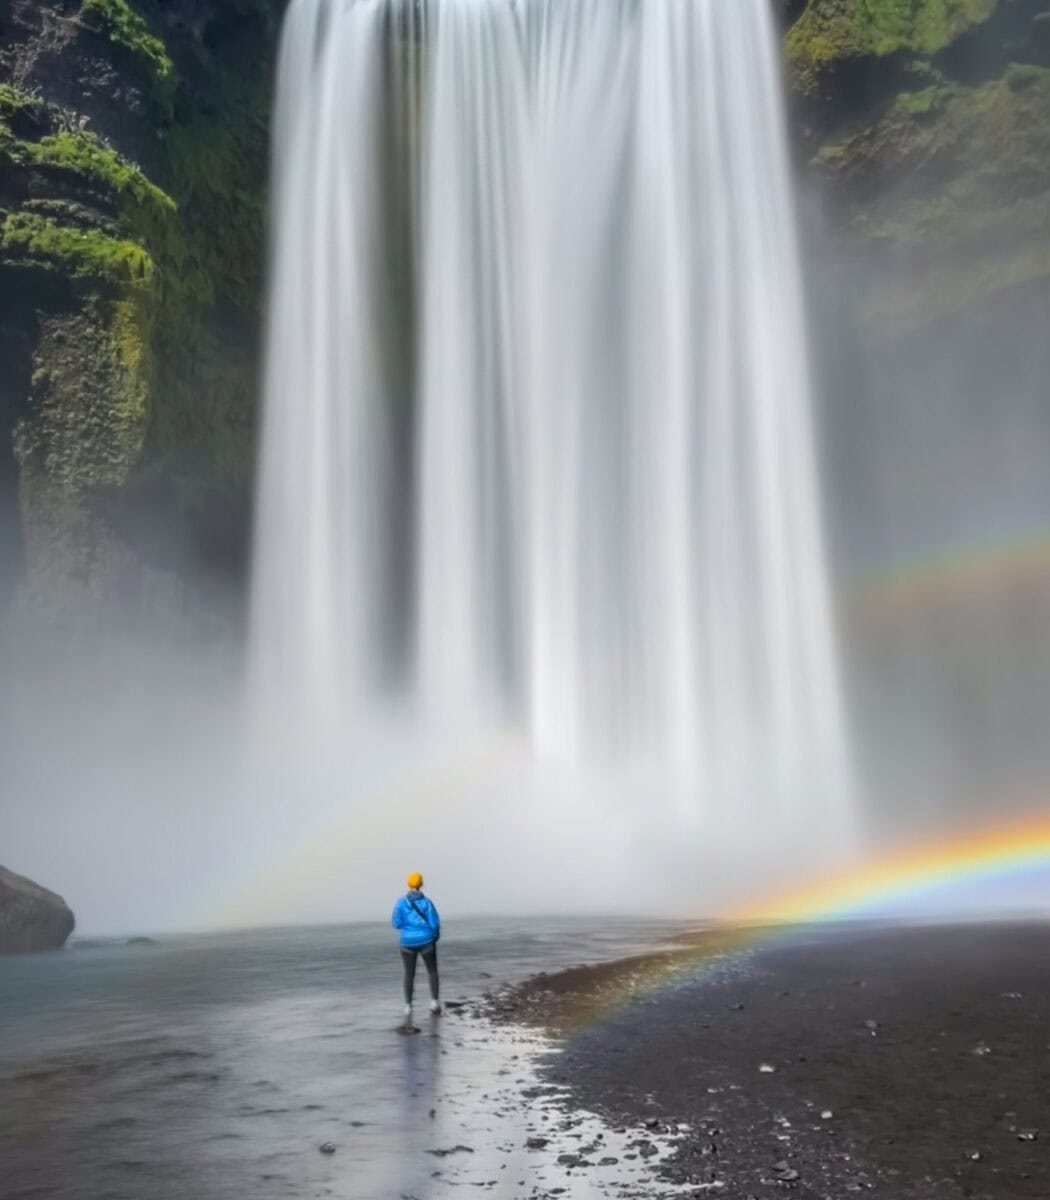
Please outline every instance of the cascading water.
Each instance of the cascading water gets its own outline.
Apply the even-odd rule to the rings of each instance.
[[[293,0],[280,65],[275,172],[275,238],[253,610],[255,686],[309,721],[351,724],[362,709],[401,697],[425,712],[492,713],[525,729],[537,753],[580,761],[643,758],[683,767],[706,795],[759,812],[786,806],[798,816],[843,806],[849,786],[819,502],[804,319],[773,17],[765,0]]]

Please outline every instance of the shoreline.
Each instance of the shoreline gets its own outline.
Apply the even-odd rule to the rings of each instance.
[[[975,922],[935,925],[857,923],[801,930],[714,928],[683,936],[681,946],[531,977],[520,984],[494,990],[470,1009],[493,1023],[544,1030],[558,1047],[539,1068],[546,1083],[565,1090],[569,1103],[601,1116],[611,1127],[639,1130],[634,1148],[645,1157],[647,1143],[662,1139],[673,1151],[655,1174],[654,1185],[680,1185],[741,1200],[790,1192],[807,1200],[832,1200],[869,1191],[896,1200],[1046,1200],[1050,1184],[1050,922]],[[586,1158],[566,1164],[567,1176],[580,1176],[592,1166]]]

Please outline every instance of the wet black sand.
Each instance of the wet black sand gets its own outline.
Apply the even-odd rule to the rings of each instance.
[[[868,1192],[898,1200],[937,1200],[952,1197],[1021,1200],[1050,1198],[1050,922],[879,928],[857,926],[776,938],[763,949],[735,953],[733,935],[701,934],[681,950],[545,976],[492,998],[488,1013],[499,1019],[543,1026],[560,1033],[565,1048],[545,1068],[550,1083],[569,1086],[573,1100],[619,1126],[638,1129],[641,1153],[647,1139],[674,1140],[678,1149],[662,1172],[666,1183],[690,1183],[696,1194],[737,1198],[791,1195],[832,1200]]]

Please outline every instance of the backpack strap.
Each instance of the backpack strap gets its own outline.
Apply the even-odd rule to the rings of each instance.
[[[410,895],[406,895],[406,899],[413,910],[424,922],[428,929],[432,928],[431,924],[427,915],[419,907],[414,898]]]

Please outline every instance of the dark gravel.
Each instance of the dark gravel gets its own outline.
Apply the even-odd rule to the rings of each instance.
[[[868,1192],[898,1200],[968,1197],[984,1200],[1046,1200],[1050,1195],[1050,923],[877,928],[858,926],[777,936],[763,949],[732,953],[724,936],[703,935],[682,951],[544,977],[493,998],[490,1015],[549,1026],[564,1036],[564,1050],[546,1068],[551,1083],[569,1085],[574,1101],[619,1125],[677,1141],[677,1152],[665,1169],[665,1180],[731,1199],[779,1195],[832,1200]]]

